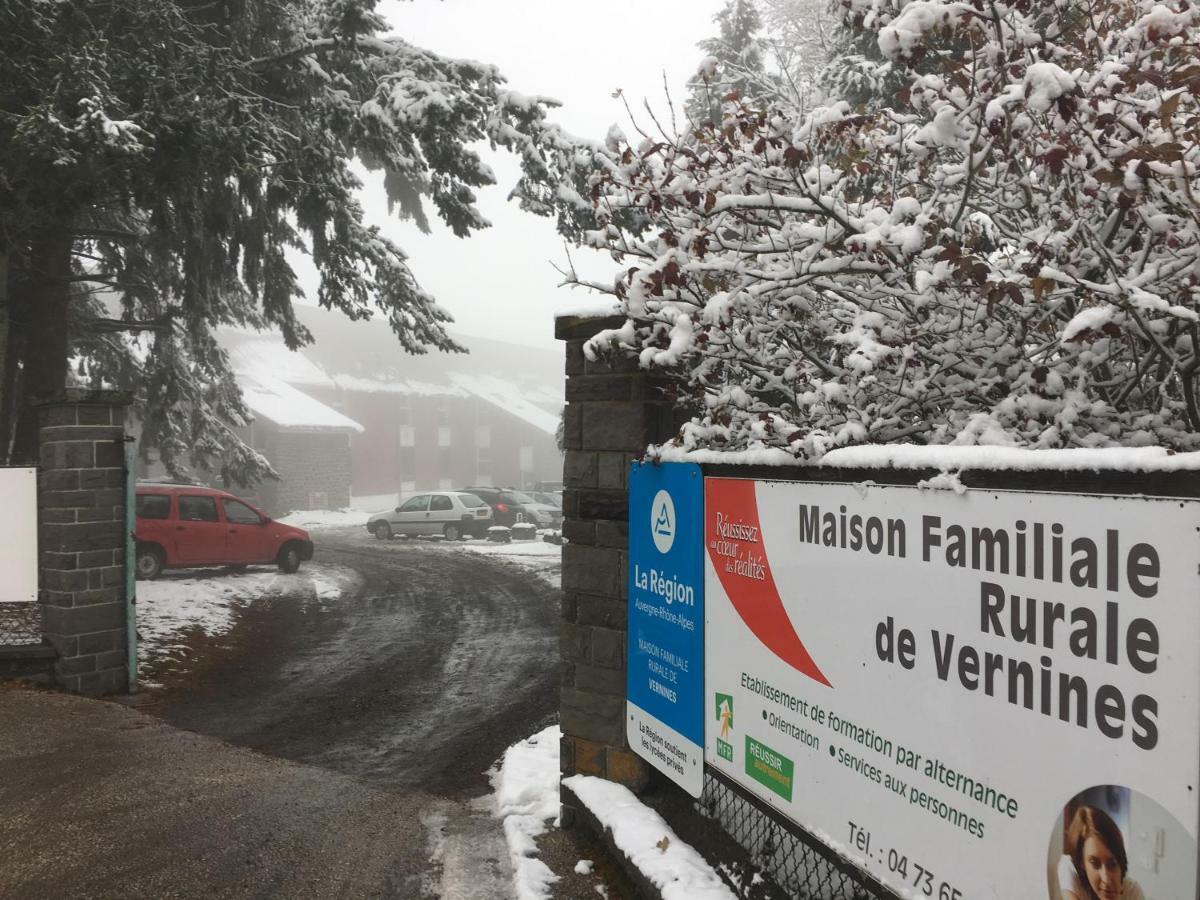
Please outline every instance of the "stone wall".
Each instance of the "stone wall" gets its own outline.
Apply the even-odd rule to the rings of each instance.
[[[664,380],[637,369],[636,360],[588,361],[583,354],[583,343],[601,329],[618,325],[622,320],[558,318],[555,335],[566,344],[566,408],[564,416],[564,536],[569,542],[563,547],[560,720],[562,730],[561,767],[564,776],[579,773],[605,777],[639,791],[650,777],[646,763],[630,751],[625,736],[627,544],[627,509],[626,476],[631,461],[643,453],[648,444],[664,440],[676,433],[681,416],[663,394]],[[563,813],[568,821],[573,813],[568,801]]]
[[[39,586],[43,633],[58,655],[54,665],[54,681],[63,689],[94,695],[125,691],[129,685],[127,633],[125,424],[128,396],[111,392],[69,391],[61,398],[39,406],[40,452],[38,480]]]
[[[281,516],[291,511],[311,508],[311,496],[316,493],[326,494],[325,508],[335,509],[348,507],[350,503],[351,471],[350,436],[345,433],[312,433],[269,431],[259,436],[258,449],[269,459],[281,478],[279,482],[269,481],[261,483],[259,490],[265,511],[272,516]]]

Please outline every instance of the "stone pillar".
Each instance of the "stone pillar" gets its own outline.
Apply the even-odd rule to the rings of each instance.
[[[39,446],[38,503],[40,576],[39,589],[44,635],[58,653],[54,671],[57,686],[93,696],[129,690],[127,644],[125,419],[130,397],[122,392],[70,390],[38,406]]]
[[[566,343],[566,407],[564,415],[564,502],[562,592],[560,724],[562,729],[561,769],[564,776],[578,773],[605,777],[639,791],[646,785],[650,767],[630,751],[625,736],[627,545],[627,473],[631,461],[643,453],[648,444],[665,440],[677,431],[677,417],[672,403],[662,396],[663,379],[638,368],[636,359],[623,358],[600,362],[586,361],[582,345],[602,329],[619,326],[624,320],[564,317],[556,320],[556,337]],[[565,823],[570,824],[572,809],[564,807]]]

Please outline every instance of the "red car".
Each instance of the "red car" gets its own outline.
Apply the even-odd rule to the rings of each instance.
[[[296,572],[302,561],[312,559],[313,544],[307,531],[274,521],[257,509],[227,492],[202,486],[144,483],[136,487],[136,573],[139,578],[154,579],[163,569],[217,565],[243,567],[252,564],[276,563],[284,573]]]

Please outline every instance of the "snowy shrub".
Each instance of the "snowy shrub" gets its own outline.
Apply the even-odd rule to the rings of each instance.
[[[873,32],[882,65],[906,79],[896,101],[857,107],[833,101],[800,120],[727,96],[722,122],[676,139],[658,136],[620,145],[590,188],[601,226],[586,236],[591,245],[609,250],[622,267],[611,287],[629,320],[592,340],[587,352],[637,352],[642,366],[672,373],[697,416],[675,439],[684,446],[737,449],[778,446],[812,459],[837,446],[866,443],[993,444],[1044,447],[1160,444],[1179,449],[1200,448],[1198,284],[1200,197],[1200,58],[1194,41],[1200,10],[1183,0],[1058,0],[1054,3],[914,0],[843,0],[846,27]],[[649,223],[636,232],[621,223]]]

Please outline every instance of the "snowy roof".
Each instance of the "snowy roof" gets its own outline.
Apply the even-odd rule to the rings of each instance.
[[[363,426],[283,381],[261,372],[250,373],[238,372],[237,378],[247,405],[256,416],[269,420],[283,430],[294,431],[364,432]]]
[[[314,387],[334,387],[333,382],[325,372],[302,352],[292,351],[276,336],[254,332],[230,330],[222,332],[221,339],[229,354],[234,372],[260,374],[279,379],[288,384]]]
[[[484,375],[477,376],[460,373],[449,373],[453,383],[471,395],[494,405],[552,436],[556,434],[559,421],[559,416],[540,407],[517,385],[512,382],[497,377]]]
[[[262,408],[254,411],[276,422],[276,415],[285,416],[278,399],[289,384],[302,389],[317,387],[364,393],[385,393],[430,397],[472,397],[500,408],[546,434],[555,435],[563,405],[562,357],[556,349],[543,349],[480,338],[454,338],[470,352],[410,354],[403,351],[386,320],[352,320],[340,313],[314,307],[296,306],[297,319],[312,333],[314,341],[297,351],[289,351],[277,334],[224,329],[220,337],[251,403],[248,385],[252,380]],[[341,427],[361,431],[361,426],[315,400],[309,401],[327,411],[319,414],[315,407],[307,404],[308,413],[295,412],[291,418],[305,418],[328,423],[342,421]]]

